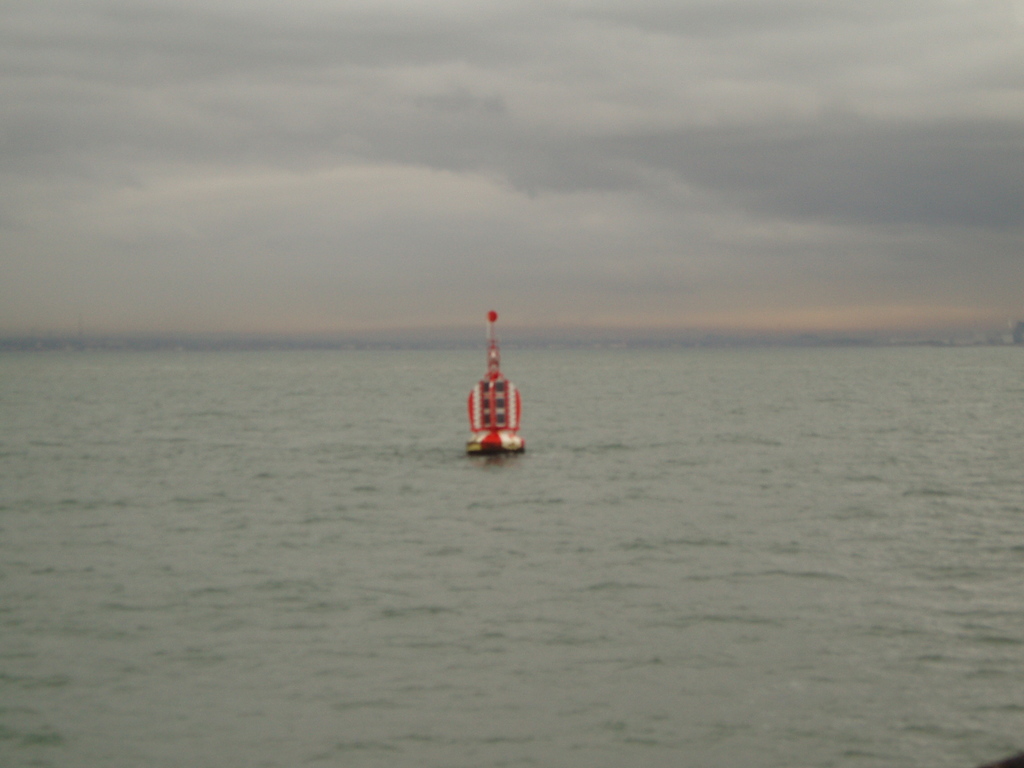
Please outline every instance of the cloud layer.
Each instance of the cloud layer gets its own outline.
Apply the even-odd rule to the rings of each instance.
[[[946,326],[994,327],[1024,311],[1024,3],[1007,0],[836,0],[683,0],[472,2],[466,0],[42,1],[0,8],[0,333],[65,330],[305,332],[471,324],[492,304],[516,324],[786,331]]]

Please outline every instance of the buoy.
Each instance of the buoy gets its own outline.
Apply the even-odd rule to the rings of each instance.
[[[498,313],[492,310],[487,313],[488,329],[487,372],[471,391],[468,400],[468,414],[472,436],[465,447],[468,454],[478,454],[521,453],[525,448],[525,442],[518,434],[522,410],[521,396],[514,384],[506,379],[500,370],[500,352],[494,331],[494,324],[498,318]]]

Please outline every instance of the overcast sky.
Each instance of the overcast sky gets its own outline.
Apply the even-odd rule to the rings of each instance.
[[[1005,328],[1008,318],[1024,319],[1024,0],[41,0],[0,2],[0,333],[75,331],[349,332],[392,327],[481,325],[484,311],[497,308],[507,326],[677,328],[744,332],[948,327]]]

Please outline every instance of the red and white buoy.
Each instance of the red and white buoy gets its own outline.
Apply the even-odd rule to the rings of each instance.
[[[472,437],[467,443],[466,449],[469,454],[519,453],[525,450],[525,442],[518,434],[522,409],[521,398],[518,389],[500,372],[500,352],[494,332],[494,324],[499,316],[494,310],[487,314],[488,324],[487,372],[485,376],[472,390],[468,399],[468,413]]]

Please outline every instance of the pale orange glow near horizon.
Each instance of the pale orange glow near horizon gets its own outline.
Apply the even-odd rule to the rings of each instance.
[[[620,334],[631,338],[719,334],[739,336],[792,336],[802,334],[919,335],[953,333],[998,333],[1006,330],[1009,322],[1019,319],[1010,314],[976,308],[916,305],[818,307],[757,309],[680,314],[677,318],[630,317],[623,314],[595,317],[586,321],[577,320],[541,322],[511,305],[499,311],[498,332],[508,337],[582,336],[586,338]],[[159,323],[67,323],[52,327],[13,327],[0,330],[0,336],[115,336],[204,335],[288,337],[341,337],[380,336],[396,338],[474,338],[484,326],[484,320],[473,317],[447,318],[419,323],[408,317],[392,322],[325,322],[319,318],[265,317],[249,322],[232,322],[225,318],[218,322],[176,322],[168,317]]]

